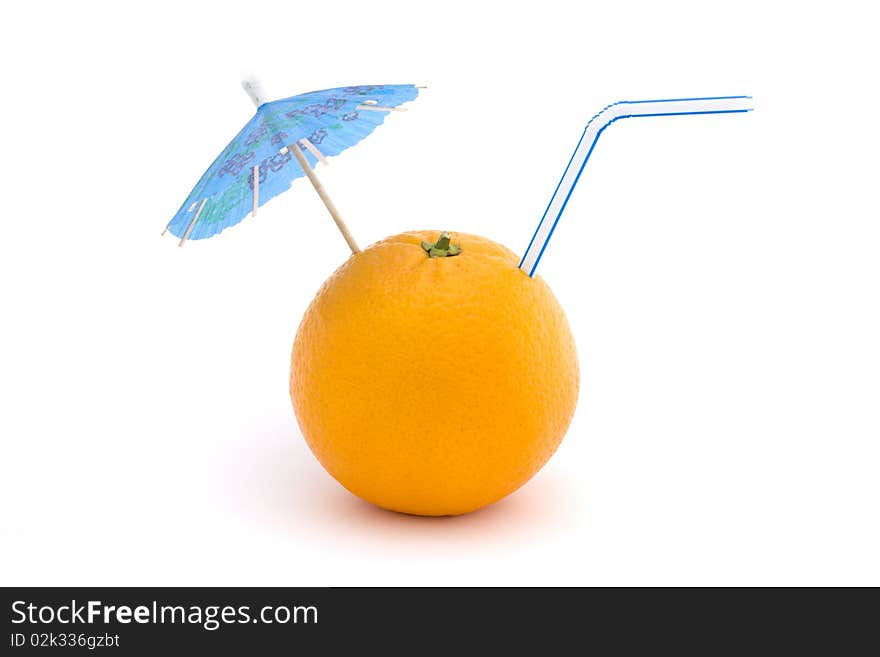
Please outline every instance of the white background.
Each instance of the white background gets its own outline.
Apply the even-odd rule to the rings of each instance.
[[[2,9],[3,124],[0,343],[0,583],[121,585],[602,584],[880,584],[880,248],[875,24],[859,3],[629,3],[440,4],[377,2],[241,2],[129,6],[119,3],[12,3]],[[561,450],[534,480],[502,503],[462,518],[424,519],[383,512],[351,496],[323,471],[299,435],[287,393],[289,350],[302,312],[322,281],[346,258],[346,246],[305,181],[223,235],[178,249],[174,237],[158,235],[206,166],[254,111],[238,80],[256,71],[272,98],[345,84],[412,83],[430,85],[417,101],[319,173],[362,245],[406,229],[443,228],[484,234],[522,253],[589,115],[619,99],[749,93],[758,110],[748,115],[619,122],[603,135],[539,269],[568,312],[582,360],[582,399]]]

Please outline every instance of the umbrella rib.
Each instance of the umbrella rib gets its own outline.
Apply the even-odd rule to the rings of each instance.
[[[207,198],[203,198],[196,213],[186,230],[178,245],[180,248],[185,243],[189,236],[205,205]]]
[[[191,213],[195,208],[198,203],[198,199],[192,202],[192,203],[186,211],[186,213]],[[168,223],[162,232],[160,236],[164,236],[167,232],[170,226],[173,223],[174,219],[173,217]]]
[[[407,108],[401,107],[396,107],[375,105],[361,104],[356,107],[357,110],[385,111],[397,111],[402,112],[407,111]]]
[[[323,202],[351,250],[355,254],[359,253],[360,249],[354,239],[329,196],[315,173],[309,164],[305,156],[297,145],[294,144],[287,147],[294,156]]]
[[[328,162],[323,154],[315,145],[312,141],[307,138],[303,138],[298,141],[301,143],[321,162],[326,165]]]
[[[256,216],[259,203],[259,166],[253,166],[253,194],[252,217]]]

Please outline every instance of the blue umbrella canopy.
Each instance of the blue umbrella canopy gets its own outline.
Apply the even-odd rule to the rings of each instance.
[[[288,148],[299,148],[312,168],[318,161],[314,148],[324,157],[334,156],[361,141],[383,122],[386,115],[396,107],[417,97],[420,89],[414,85],[359,85],[317,91],[261,104],[254,116],[225,148],[202,176],[165,229],[180,238],[195,239],[209,238],[242,221],[253,208],[255,186],[260,206],[290,188],[293,180],[306,174]]]

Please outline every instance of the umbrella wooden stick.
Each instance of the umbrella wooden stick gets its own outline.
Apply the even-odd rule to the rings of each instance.
[[[320,197],[353,253],[359,253],[360,249],[354,239],[329,196],[301,151],[298,144],[294,144],[287,147],[297,160]],[[242,82],[242,86],[258,109],[265,101],[266,96],[259,82],[252,78]],[[256,209],[257,200],[256,198],[257,188],[255,183],[254,213]],[[189,233],[189,229],[184,237],[184,241]],[[189,228],[195,223],[195,218]]]
[[[360,249],[354,239],[329,196],[315,173],[312,169],[297,143],[287,147],[295,157],[323,202],[347,243],[353,254],[359,253]]]

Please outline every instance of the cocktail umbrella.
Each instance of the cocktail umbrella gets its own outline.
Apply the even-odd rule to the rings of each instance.
[[[256,215],[257,208],[288,189],[296,178],[307,175],[354,253],[359,249],[313,170],[316,165],[358,143],[380,125],[391,111],[405,111],[399,105],[417,98],[420,87],[413,85],[359,85],[316,91],[266,103],[262,92],[256,82],[244,81],[243,86],[257,107],[256,114],[224,149],[202,176],[165,229],[180,239],[180,247],[187,241],[209,238],[240,222],[249,214]]]

